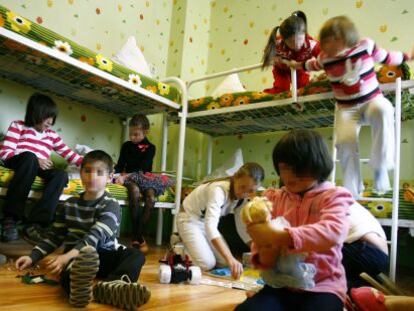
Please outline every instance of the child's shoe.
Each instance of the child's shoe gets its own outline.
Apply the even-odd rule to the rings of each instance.
[[[386,311],[387,309],[384,303],[385,299],[384,294],[374,288],[368,287],[361,287],[359,288],[355,288],[351,289],[351,296],[352,300],[356,306],[358,311],[369,311],[373,310],[378,311]]]
[[[3,220],[2,224],[1,239],[1,241],[5,242],[9,242],[14,241],[19,239],[19,237],[16,223],[12,217],[7,217]]]
[[[94,300],[99,303],[108,304],[116,307],[121,309],[130,310],[136,310],[136,308],[148,302],[150,298],[151,294],[150,290],[147,287],[136,282],[131,282],[128,276],[124,275],[121,280],[107,281],[100,281],[94,286],[93,291]]]
[[[99,256],[95,249],[91,246],[84,246],[79,252],[79,254],[73,261],[70,268],[70,294],[69,303],[76,307],[85,307],[92,299],[93,281],[99,269]]]
[[[149,251],[149,249],[148,245],[145,240],[142,241],[144,242],[133,241],[131,244],[132,247],[137,249],[141,251],[144,255],[145,254]]]

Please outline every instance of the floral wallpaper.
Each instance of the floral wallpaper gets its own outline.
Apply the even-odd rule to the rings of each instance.
[[[156,79],[168,76],[178,76],[187,81],[207,74],[260,62],[262,51],[267,40],[270,30],[295,10],[302,10],[308,15],[308,27],[310,35],[316,35],[323,22],[330,17],[341,14],[351,16],[362,35],[371,37],[380,45],[388,49],[395,49],[410,52],[413,43],[411,31],[405,31],[414,17],[414,3],[410,0],[322,0],[318,1],[304,0],[144,0],[137,1],[127,0],[108,1],[88,0],[0,0],[0,4],[93,50],[107,57],[113,56],[131,34],[136,36],[138,45],[153,69]],[[108,150],[116,160],[122,140],[122,123],[117,117],[79,104],[57,99],[60,109],[60,114],[55,128],[69,145],[74,146],[77,142]],[[271,150],[282,133],[269,133],[232,137],[214,138],[213,168],[232,155],[237,147],[241,147],[246,160],[260,162],[269,173],[266,183],[271,184],[275,177],[271,161]],[[0,131],[4,132],[11,120],[24,117],[25,102],[33,90],[9,81],[0,80]],[[184,166],[186,175],[199,178],[205,174],[207,142],[206,136],[188,129],[187,134]],[[411,137],[414,133],[414,122],[405,122],[402,131],[402,179],[411,179],[414,175],[414,164],[411,159],[414,149]],[[239,75],[247,90],[259,91],[272,84],[271,69],[264,71],[254,70]],[[161,154],[161,115],[150,116],[151,126],[149,137],[157,146],[155,169],[159,169]],[[178,135],[178,126],[172,124],[169,139],[168,169],[173,170],[175,166]],[[190,90],[190,97],[208,96],[221,79],[214,79],[193,86]],[[361,154],[368,157],[371,142],[369,129],[363,128],[361,135]],[[331,129],[320,130],[330,143]],[[371,177],[371,170],[364,164],[364,176]]]

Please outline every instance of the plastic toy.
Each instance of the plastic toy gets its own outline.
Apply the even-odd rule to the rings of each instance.
[[[166,255],[164,259],[159,261],[161,264],[159,268],[159,279],[160,283],[165,284],[171,283],[176,284],[184,282],[187,282],[192,285],[196,285],[200,284],[202,274],[200,267],[192,265],[192,263],[188,256],[189,255],[184,254],[183,245],[177,244],[172,247],[172,248]]]

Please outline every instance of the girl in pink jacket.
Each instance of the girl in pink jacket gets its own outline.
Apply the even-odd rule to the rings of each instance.
[[[274,228],[270,222],[262,224],[255,224],[248,227],[248,231],[252,239],[253,264],[262,269],[272,268],[281,249],[287,250],[288,253],[307,253],[305,262],[314,264],[317,272],[314,278],[315,284],[313,288],[304,290],[289,288],[273,288],[267,285],[255,295],[245,300],[236,310],[298,310],[338,311],[342,310],[347,290],[345,272],[341,262],[342,256],[341,250],[343,242],[347,235],[349,225],[347,219],[348,208],[353,202],[352,196],[345,188],[337,187],[326,181],[332,169],[333,165],[328,149],[322,138],[317,132],[309,130],[293,130],[284,136],[277,144],[273,152],[273,160],[274,166],[284,185],[280,190],[273,189],[266,191],[264,195],[273,202],[272,218],[282,216],[290,223],[291,227],[281,230]]]

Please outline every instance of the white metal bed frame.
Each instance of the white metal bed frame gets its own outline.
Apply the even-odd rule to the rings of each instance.
[[[390,278],[395,281],[397,256],[398,226],[414,228],[414,221],[406,220],[399,221],[398,217],[399,195],[400,152],[401,124],[401,94],[402,88],[414,88],[414,81],[407,81],[401,82],[401,78],[397,78],[396,84],[392,83],[380,85],[382,90],[395,90],[396,94],[395,99],[395,137],[396,149],[395,160],[396,158],[393,180],[393,195],[392,199],[384,198],[357,198],[375,201],[390,201],[393,205],[391,222],[389,219],[379,220],[382,225],[391,226],[390,257]],[[212,110],[193,112],[188,113],[187,117],[190,119],[195,117],[222,114],[239,111],[258,109],[298,102],[304,102],[316,99],[326,99],[333,98],[333,92],[297,97],[296,70],[291,70],[291,76],[292,80],[291,89],[292,98],[270,101],[234,107],[228,107]],[[237,73],[254,69],[260,68],[262,64],[256,64],[213,74],[191,80],[187,82],[187,90],[195,83],[226,76],[230,74]],[[209,134],[208,139],[207,162],[207,174],[211,173],[212,169],[213,139]],[[336,160],[336,149],[333,142],[333,156]],[[332,177],[334,181],[336,165],[334,160],[334,168]],[[362,159],[362,161],[367,161],[367,159]]]
[[[180,119],[180,133],[178,145],[178,149],[176,183],[176,188],[181,190],[182,184],[182,180],[185,137],[185,132],[187,112],[187,88],[184,82],[180,79],[176,77],[169,77],[162,80],[165,83],[175,84],[179,89],[181,93],[181,105],[161,96],[153,93],[143,88],[136,88],[124,80],[82,62],[65,54],[43,45],[4,28],[0,26],[0,36],[12,40],[18,44],[32,49],[44,54],[44,55],[69,64],[74,67],[91,73],[99,77],[137,93],[138,98],[144,101],[156,104],[177,112]],[[175,199],[175,203],[157,202],[155,206],[158,210],[158,214],[156,240],[157,245],[161,245],[162,239],[162,230],[163,218],[162,209],[172,209],[173,212],[179,209],[179,205],[181,198],[181,191],[176,191]],[[168,131],[168,126],[165,112],[164,115],[162,129],[161,170],[166,171]],[[38,198],[40,193],[36,191],[30,191],[29,198]],[[124,122],[123,136],[127,138],[127,122]],[[5,195],[7,190],[0,187],[0,195]],[[60,200],[68,199],[68,195],[61,195]],[[125,205],[126,201],[119,201],[121,204]],[[112,113],[116,113],[115,109]]]

